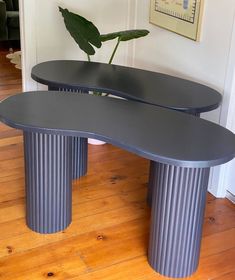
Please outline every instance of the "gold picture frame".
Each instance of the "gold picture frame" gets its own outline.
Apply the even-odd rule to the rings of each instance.
[[[195,41],[199,41],[200,37],[201,24],[204,4],[204,0],[151,0],[150,11],[150,22],[158,26],[174,32],[178,34],[186,37]]]

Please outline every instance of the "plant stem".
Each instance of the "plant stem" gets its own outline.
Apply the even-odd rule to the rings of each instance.
[[[89,55],[87,54],[88,61],[90,62],[91,60]]]
[[[119,38],[118,39],[118,40],[113,52],[110,58],[109,63],[110,65],[112,62],[118,47],[120,43],[121,42]]]

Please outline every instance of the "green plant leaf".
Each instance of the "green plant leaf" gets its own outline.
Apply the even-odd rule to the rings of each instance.
[[[59,7],[59,11],[60,11],[64,19],[64,21],[66,28],[70,34],[82,50],[88,55],[94,55],[96,50],[92,47],[94,46],[100,48],[102,44],[100,38],[100,34],[97,28],[94,24],[83,17],[77,14],[71,12],[67,9],[62,9],[64,8]]]
[[[108,41],[111,40],[118,38],[119,41],[126,41],[143,37],[149,34],[149,31],[147,30],[141,29],[138,29],[134,30],[128,30],[124,31],[116,32],[105,34],[100,35],[100,38],[102,42]]]

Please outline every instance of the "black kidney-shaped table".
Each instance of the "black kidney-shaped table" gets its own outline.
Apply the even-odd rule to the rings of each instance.
[[[84,94],[68,94],[64,92],[48,91],[50,92],[32,92],[19,94],[8,98],[0,103],[0,121],[15,128],[23,130],[24,134],[26,186],[26,223],[32,230],[42,233],[51,233],[63,230],[71,223],[72,199],[72,137],[94,138],[108,142],[152,161],[157,165],[157,188],[153,188],[153,194],[148,259],[151,266],[158,272],[169,277],[186,277],[190,275],[197,269],[200,252],[200,247],[208,181],[210,167],[222,164],[234,158],[235,154],[235,135],[228,130],[218,125],[191,115],[163,108],[142,103],[106,97],[101,97]]]
[[[198,116],[202,113],[216,109],[220,105],[222,97],[217,91],[204,85],[187,80],[159,73],[134,68],[102,63],[80,61],[68,60],[58,60],[56,61],[49,61],[41,63],[33,67],[31,75],[34,80],[48,86],[49,90],[60,90],[70,92],[76,92],[85,93],[92,91],[106,93],[121,97],[127,99],[175,110]],[[87,173],[87,138],[74,137],[72,142],[73,158],[72,164],[73,174],[73,178],[76,179]],[[151,205],[153,187],[156,187],[158,167],[160,163],[157,164],[151,160],[150,165],[149,179],[148,198],[149,205]],[[146,124],[148,126],[149,119]]]

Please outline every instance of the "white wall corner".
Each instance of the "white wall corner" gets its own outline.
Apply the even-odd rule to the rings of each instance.
[[[231,40],[229,53],[227,59],[227,64],[226,75],[224,85],[223,102],[222,102],[220,118],[220,124],[228,128],[231,128],[233,119],[234,112],[235,98],[235,16],[234,14],[233,25],[231,31]]]
[[[226,198],[230,200],[234,205],[235,203],[235,195],[228,191],[226,193]]]
[[[227,169],[225,165],[221,165],[223,166],[216,166],[218,167],[211,168],[211,171],[208,190],[211,194],[218,198],[224,198],[226,195],[226,188],[224,187],[226,184],[225,180],[226,178],[227,173]]]
[[[233,131],[233,125],[235,122],[235,17],[234,17],[232,30],[231,33],[231,41],[229,54],[227,60],[227,68],[224,86],[223,100],[221,108],[220,121],[220,125],[221,125]],[[212,184],[209,190],[214,196],[219,197],[225,197],[228,189],[230,189],[232,184],[234,183],[232,179],[231,172],[233,173],[234,161],[232,161],[217,168],[217,173],[213,172],[212,178],[213,176]],[[215,186],[213,183],[213,181],[218,183]]]

